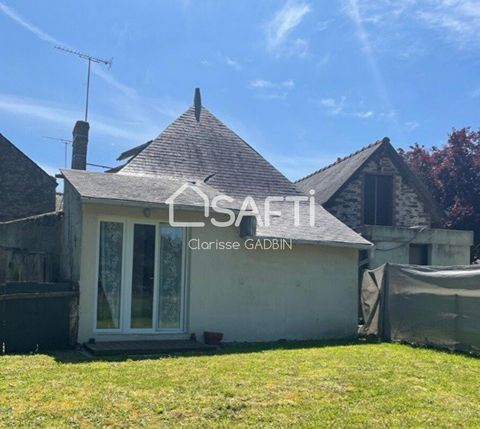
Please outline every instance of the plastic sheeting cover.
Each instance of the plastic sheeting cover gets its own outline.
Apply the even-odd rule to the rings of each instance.
[[[444,267],[386,264],[376,269],[365,271],[362,279],[361,302],[365,323],[359,332],[366,335],[376,335],[386,340],[403,341],[416,344],[431,345],[445,348],[480,353],[480,266],[458,266]]]

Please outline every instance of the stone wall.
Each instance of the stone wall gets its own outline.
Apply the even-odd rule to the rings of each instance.
[[[394,177],[394,189],[393,193],[394,205],[393,225],[400,227],[422,226],[431,227],[431,216],[417,192],[412,188],[400,174],[388,155],[384,153],[377,153],[347,185],[336,197],[325,206],[332,214],[352,228],[357,228],[363,225],[363,197],[364,175],[370,173],[392,174]]]
[[[0,222],[23,218],[34,215],[55,211],[55,195],[56,181],[0,134]]]

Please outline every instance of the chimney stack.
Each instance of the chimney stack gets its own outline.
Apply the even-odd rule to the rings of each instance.
[[[199,88],[195,88],[194,101],[195,115],[197,122],[200,120],[201,106],[201,99],[200,90]]]
[[[72,153],[72,159],[71,168],[79,170],[86,170],[87,156],[88,137],[89,127],[89,123],[85,121],[77,121],[75,125],[73,130]]]

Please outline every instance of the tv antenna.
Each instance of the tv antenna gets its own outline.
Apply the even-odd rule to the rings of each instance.
[[[85,122],[87,121],[88,115],[89,93],[91,64],[92,62],[97,63],[103,64],[110,69],[112,65],[113,59],[107,60],[99,58],[94,57],[87,54],[76,51],[72,49],[61,46],[55,46],[55,48],[77,56],[88,61],[87,83],[86,90],[85,118]]]
[[[71,140],[54,137],[48,136],[43,136],[43,138],[44,138],[56,141],[64,144],[65,150],[64,156],[65,158],[64,160],[65,164],[65,168],[67,168],[67,146],[73,142]]]

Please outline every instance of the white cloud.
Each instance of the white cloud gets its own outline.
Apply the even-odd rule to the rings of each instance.
[[[257,91],[256,96],[263,99],[270,100],[278,100],[285,99],[290,91],[294,89],[295,85],[294,81],[290,79],[279,82],[273,82],[268,80],[262,79],[257,79],[249,82],[249,87],[254,89]]]
[[[308,47],[308,42],[302,38],[297,38],[292,42],[289,43],[289,36],[293,31],[302,21],[307,14],[312,10],[308,3],[288,0],[281,9],[277,11],[270,21],[265,26],[266,47],[269,52],[278,56],[284,54],[295,54],[301,56],[306,54]]]
[[[65,126],[66,132],[70,132],[79,116],[78,109],[56,103],[25,97],[20,97],[12,95],[0,93],[0,110],[7,114],[13,114],[18,120],[18,117],[33,119],[37,119],[58,124]],[[153,124],[140,123],[134,124],[125,122],[125,120],[116,120],[104,118],[95,114],[90,121],[92,131],[99,135],[130,141],[133,143],[143,141],[155,135],[158,130]]]
[[[346,99],[346,98],[347,97],[343,96],[339,99],[331,98],[323,98],[319,100],[319,104],[324,107],[325,107],[328,113],[335,116],[338,115],[343,112],[344,107]]]
[[[366,111],[354,112],[353,115],[354,116],[358,118],[363,119],[373,118],[374,116],[374,112],[370,110],[371,111]]]
[[[291,89],[295,87],[295,84],[293,80],[287,80],[277,83],[275,83],[271,81],[263,79],[257,79],[250,82],[249,86],[253,88],[289,88]]]
[[[238,71],[240,71],[242,68],[241,64],[238,61],[233,59],[228,56],[226,56],[225,59],[226,64],[231,67]]]
[[[103,117],[96,112],[89,115],[92,133],[126,141],[136,144],[157,135],[164,124],[160,115],[170,119],[177,117],[188,106],[184,103],[167,97],[160,99],[142,96],[133,88],[116,79],[111,73],[100,67],[92,67],[92,73],[99,77],[114,90],[110,97],[111,108],[108,114],[108,118]],[[79,111],[74,109],[70,106],[60,105],[47,100],[41,100],[8,94],[0,94],[0,110],[22,117],[39,119],[65,125],[68,134],[79,117]],[[71,47],[64,42],[57,39],[20,16],[17,12],[0,1],[0,12],[2,12],[18,24],[29,31],[41,40],[53,44]]]
[[[13,9],[6,5],[2,2],[0,2],[0,10],[6,15],[20,25],[41,39],[47,42],[51,43],[55,45],[61,45],[62,43],[57,39],[42,30],[29,22],[16,13]]]
[[[18,24],[32,33],[40,39],[51,44],[65,47],[71,49],[75,49],[68,44],[56,38],[33,24],[26,19],[22,17],[14,10],[0,1],[0,11],[2,12]],[[108,84],[126,95],[131,95],[137,93],[134,89],[117,80],[113,75],[98,67],[92,67],[92,73],[98,76]]]
[[[430,1],[428,7],[417,10],[416,17],[430,28],[446,36],[451,40],[455,42],[461,47],[476,45],[477,49],[480,41],[480,1],[476,0],[435,0],[434,2]]]
[[[406,127],[408,131],[412,131],[419,127],[420,125],[418,121],[407,121],[405,124]]]
[[[257,79],[255,80],[250,82],[250,86],[254,88],[271,88],[273,85],[273,83],[267,80],[261,79]]]
[[[388,27],[388,31],[380,31],[376,28],[375,33],[377,37],[388,37],[392,34],[398,35],[402,32],[407,34],[411,31],[408,27],[403,28],[402,25],[413,21],[438,34],[440,38],[453,43],[460,48],[478,49],[480,41],[480,0],[425,0],[421,1],[411,0],[404,0],[400,1],[390,0],[344,0],[345,10],[350,16],[356,4],[362,24],[380,27]]]

